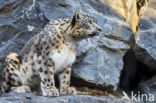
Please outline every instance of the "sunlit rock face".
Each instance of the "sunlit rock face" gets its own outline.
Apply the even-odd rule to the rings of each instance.
[[[130,24],[133,31],[135,33],[137,30],[140,19],[140,17],[145,8],[147,4],[147,0],[98,0],[100,1],[104,4],[108,4],[112,9],[116,11],[116,14],[117,12],[120,16],[125,18],[126,22]]]

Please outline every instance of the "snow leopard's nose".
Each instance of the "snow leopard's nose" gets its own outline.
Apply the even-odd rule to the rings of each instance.
[[[102,31],[101,28],[98,28],[98,31],[101,32]]]
[[[97,25],[96,29],[99,33],[100,32],[102,31],[100,27]]]

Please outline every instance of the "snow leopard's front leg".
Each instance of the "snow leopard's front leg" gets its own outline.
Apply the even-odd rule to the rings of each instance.
[[[56,87],[55,88],[54,73],[54,65],[50,65],[47,63],[42,61],[44,63],[41,63],[41,65],[39,69],[39,73],[41,81],[40,86],[41,84],[41,89],[43,97],[44,96],[50,96],[48,97],[55,96],[59,96],[59,93]],[[38,61],[40,62],[42,60]]]
[[[76,94],[76,89],[74,87],[70,87],[70,81],[71,71],[71,67],[68,67],[64,70],[66,71],[64,71],[60,74],[59,74],[60,88],[60,93],[61,95],[70,94]]]

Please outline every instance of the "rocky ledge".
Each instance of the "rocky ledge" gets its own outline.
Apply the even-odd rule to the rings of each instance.
[[[0,98],[0,103],[132,103],[126,100],[112,97],[104,97],[100,96],[100,97],[95,96],[83,95],[79,95],[63,96],[50,98],[41,96],[39,96],[32,94],[20,94],[11,93],[7,94],[3,94]]]

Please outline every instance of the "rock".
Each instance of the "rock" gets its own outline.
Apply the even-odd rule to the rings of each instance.
[[[46,25],[48,21],[59,18],[72,17],[75,11],[79,11],[84,14],[87,14],[96,18],[99,26],[102,28],[102,32],[99,36],[85,40],[81,41],[78,45],[77,51],[77,60],[73,68],[73,77],[82,79],[89,83],[93,83],[95,85],[100,85],[104,87],[111,87],[112,90],[116,90],[119,82],[120,73],[123,67],[123,56],[129,48],[130,41],[132,32],[130,25],[124,22],[124,19],[118,15],[115,11],[106,4],[102,4],[102,3],[95,0],[64,0],[59,1],[51,0],[28,0],[24,1],[12,0],[1,0],[0,3],[0,44],[0,55],[1,61],[9,52],[19,52],[24,45],[29,39],[40,31]]]
[[[140,84],[138,89],[142,94],[145,94],[148,95],[148,99],[151,96],[152,97],[153,96],[154,97],[154,100],[156,99],[156,76],[153,76],[151,79],[143,83]],[[145,101],[145,103],[154,103],[154,101],[149,101],[149,100],[148,101]],[[151,96],[151,95],[153,95]]]
[[[41,30],[46,23],[47,23],[47,19],[42,14],[39,9],[38,4],[31,4],[30,0],[25,2],[23,2],[16,0],[1,0],[0,3],[0,36],[1,34],[0,41],[0,58],[4,58],[10,52],[19,52],[25,43],[34,35]]]
[[[147,7],[143,13],[140,20],[140,25],[137,33],[136,34],[136,38],[135,36],[136,42],[136,53],[137,59],[138,59],[142,62],[148,66],[153,69],[156,69],[156,42],[155,44],[156,38],[156,13],[154,13],[156,9],[155,7],[156,3],[156,1],[154,0],[150,0]]]
[[[50,98],[41,96],[37,96],[33,94],[17,94],[11,93],[9,94],[5,94],[0,97],[0,103],[9,103],[7,102],[12,103],[131,103],[130,101],[126,100],[113,97],[99,97],[84,95],[64,96]]]

